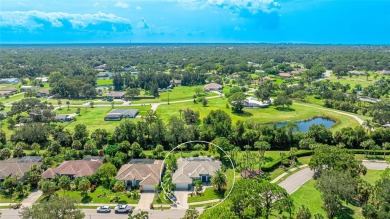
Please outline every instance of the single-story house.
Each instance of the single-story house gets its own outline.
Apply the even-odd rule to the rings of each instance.
[[[3,88],[0,90],[5,91],[11,91],[13,93],[17,93],[18,91],[18,89],[14,88]]]
[[[208,183],[216,171],[221,169],[222,163],[214,158],[210,157],[191,157],[187,158],[180,158],[177,163],[177,169],[173,175],[172,181],[175,185],[177,190],[187,190],[191,188],[192,184],[195,180],[200,180],[205,183]]]
[[[215,83],[211,83],[204,86],[204,91],[218,91],[222,90],[223,86],[219,84]]]
[[[358,75],[364,75],[367,73],[363,71],[358,71],[354,70],[352,71],[348,71],[349,74]]]
[[[32,91],[30,90],[35,90],[35,86],[21,86],[20,89],[21,92]]]
[[[282,73],[278,73],[278,77],[283,78],[292,78],[293,76],[293,75],[289,73],[281,72]]]
[[[77,114],[57,114],[54,119],[56,120],[54,121],[61,122],[71,122],[76,115]]]
[[[115,109],[111,111],[105,116],[105,120],[108,121],[119,121],[123,118],[135,118],[138,114],[139,113],[138,109]]]
[[[137,187],[140,186],[142,191],[154,191],[155,186],[160,183],[161,177],[161,171],[163,167],[163,160],[143,159],[134,159],[128,164],[122,165],[115,178],[115,179],[120,180],[124,182],[127,188]]]
[[[295,76],[296,75],[302,74],[300,73],[303,73],[297,70],[294,70],[289,73]]]
[[[383,125],[382,126],[382,127],[389,128],[390,128],[390,123]]]
[[[126,94],[126,92],[111,92],[103,96],[107,97],[105,98],[109,97],[107,98],[119,99],[123,99]]]
[[[104,70],[106,68],[107,64],[104,64],[94,67],[94,69],[99,70],[99,69],[103,69]]]
[[[253,97],[249,97],[244,100],[244,107],[249,108],[262,108],[267,107],[269,106],[269,102],[266,102],[258,101],[258,99]]]
[[[42,81],[40,82],[46,83],[50,80],[49,79],[48,77],[38,77],[34,80]]]
[[[36,98],[44,97],[48,97],[50,95],[50,91],[48,90],[41,90],[43,91],[38,91],[36,94]]]
[[[390,75],[390,70],[381,70],[383,71],[378,71],[376,72],[377,74]]]
[[[174,79],[170,81],[170,83],[176,86],[181,85],[181,80],[178,80]]]
[[[2,78],[4,79],[0,79],[0,83],[5,84],[17,84],[21,81],[17,78]]]
[[[0,182],[1,182],[10,177],[16,177],[16,181],[23,180],[26,178],[26,173],[30,170],[33,165],[38,165],[39,167],[43,164],[40,162],[42,159],[42,157],[34,157],[36,156],[31,157],[27,156],[28,157],[24,157],[17,159],[12,159],[1,161],[0,162]]]
[[[103,163],[99,161],[75,160],[68,160],[70,161],[65,161],[61,163],[58,167],[54,168],[50,168],[46,170],[46,171],[42,173],[42,178],[50,179],[55,178],[56,175],[59,176],[65,175],[70,177],[70,179],[73,179],[79,177],[90,176],[96,172],[100,167]]]
[[[102,78],[108,77],[112,77],[112,74],[111,73],[106,71],[107,72],[102,72],[98,74],[97,73],[97,77]]]
[[[9,91],[0,90],[0,97],[8,95],[11,95],[12,93],[13,92]]]
[[[239,74],[232,74],[227,77],[231,79],[238,78],[241,76]]]

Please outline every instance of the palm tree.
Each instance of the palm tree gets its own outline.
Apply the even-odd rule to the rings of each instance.
[[[261,170],[261,166],[264,160],[264,157],[265,151],[270,149],[271,147],[269,143],[265,141],[256,141],[254,145],[254,147],[259,149],[259,159],[258,157],[259,165],[259,175],[262,171]]]
[[[386,150],[390,149],[390,143],[388,142],[386,142],[382,144],[382,149],[385,150],[383,153],[384,157],[384,160],[386,160]]]
[[[114,108],[115,103],[114,102],[113,100],[111,103],[112,108]]]
[[[61,109],[62,101],[60,100],[58,100],[57,103]]]
[[[68,100],[67,99],[66,104],[69,111],[70,104],[70,101]]]
[[[372,129],[372,121],[368,119],[366,119],[363,124],[369,131],[369,133]]]
[[[179,109],[180,117],[181,120],[182,118],[182,114],[183,110],[181,109]]]
[[[290,165],[293,165],[295,162],[296,155],[294,154],[298,151],[297,148],[293,147],[291,147],[289,152],[290,158]]]
[[[227,178],[225,173],[220,170],[216,170],[218,171],[215,171],[214,176],[211,178],[211,182],[213,186],[217,187],[217,191],[221,191],[222,188],[226,186],[227,186]]]

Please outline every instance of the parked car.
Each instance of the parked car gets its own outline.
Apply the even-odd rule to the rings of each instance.
[[[115,208],[115,213],[131,213],[132,211],[132,207],[126,204],[118,204]]]
[[[104,205],[106,206],[101,206],[97,208],[97,213],[107,213],[111,212],[110,206]]]

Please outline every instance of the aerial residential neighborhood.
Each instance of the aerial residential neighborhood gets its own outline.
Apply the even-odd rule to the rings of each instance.
[[[378,0],[338,1],[264,0],[156,0],[52,1],[38,0],[0,0],[0,219],[270,219],[390,219],[390,1]]]

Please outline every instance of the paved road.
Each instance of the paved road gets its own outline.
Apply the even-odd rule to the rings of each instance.
[[[183,217],[185,213],[185,210],[163,210],[165,211],[157,210],[149,210],[149,219],[179,219]],[[106,218],[113,219],[127,219],[129,215],[125,214],[116,214],[112,211],[111,213],[97,213],[96,210],[92,209],[85,209],[81,210],[85,213],[85,218],[88,219],[108,219]],[[1,218],[10,219],[19,219],[19,215],[18,210],[15,210],[1,209],[2,214]],[[133,213],[137,213],[138,211],[137,210]]]
[[[314,173],[310,168],[305,168],[291,175],[285,179],[285,180],[278,184],[281,187],[285,189],[290,194],[292,194],[294,192],[301,186],[313,177]]]
[[[305,168],[291,175],[285,179],[285,180],[278,184],[280,186],[286,189],[286,191],[290,194],[294,193],[294,192],[298,189],[305,183],[313,177],[314,172],[308,168]],[[390,166],[388,163],[379,161],[380,162],[367,161],[363,161],[363,165],[367,167],[367,169],[376,170],[385,170],[386,168],[390,168]]]
[[[390,168],[390,164],[387,163],[382,161],[375,162],[369,161],[363,161],[362,163],[367,169],[376,170],[385,170],[386,168]]]

